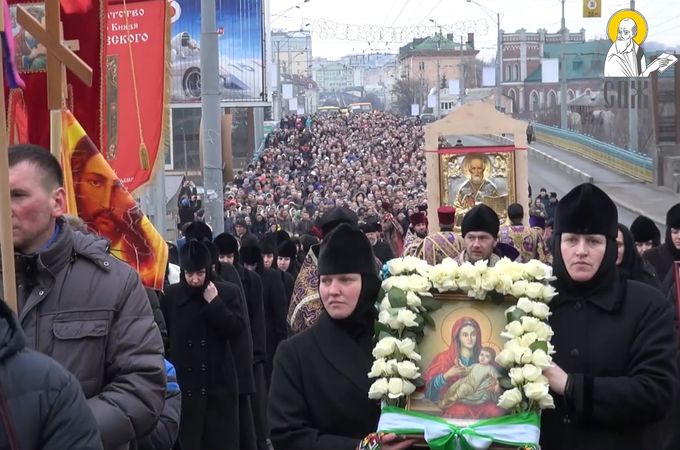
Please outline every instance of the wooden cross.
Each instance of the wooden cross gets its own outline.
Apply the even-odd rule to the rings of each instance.
[[[61,110],[64,98],[63,86],[65,82],[64,68],[67,68],[88,86],[92,86],[93,69],[76,55],[72,49],[63,41],[61,28],[59,0],[45,0],[45,27],[39,22],[21,5],[17,5],[17,22],[47,49],[48,108],[52,111]]]
[[[0,216],[0,235],[3,289],[3,299],[13,311],[17,313],[17,293],[16,289],[13,242],[12,227],[10,210],[9,177],[7,142],[7,129],[5,107],[4,92],[0,96],[0,211],[4,212]],[[0,55],[0,89],[4,89],[4,76],[3,57]],[[3,6],[0,2],[0,34],[5,30]]]

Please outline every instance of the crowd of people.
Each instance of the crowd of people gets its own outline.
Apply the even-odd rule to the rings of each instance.
[[[618,223],[616,206],[604,191],[586,182],[560,198],[543,188],[530,205],[509,204],[502,223],[496,210],[478,201],[469,206],[459,223],[454,205],[436,206],[438,227],[428,223],[422,128],[409,118],[379,113],[283,119],[280,129],[270,135],[263,156],[225,187],[225,232],[216,235],[203,220],[201,200],[189,181],[180,194],[181,239],[171,246],[169,272],[163,291],[144,289],[135,270],[110,255],[108,242],[66,214],[62,170],[51,153],[33,146],[13,147],[9,153],[13,230],[17,266],[18,316],[0,304],[0,405],[5,433],[0,433],[0,448],[46,448],[191,450],[408,449],[416,439],[375,432],[381,406],[368,398],[377,299],[384,263],[397,256],[414,255],[433,265],[451,257],[459,263],[485,261],[492,266],[504,257],[523,262],[536,259],[552,265],[558,294],[551,303],[556,363],[545,371],[557,408],[542,414],[542,449],[678,449],[677,419],[680,415],[677,333],[673,310],[676,290],[673,263],[680,260],[680,203],[668,209],[664,243],[654,221],[641,216],[628,227]],[[468,372],[463,360],[455,367],[423,374],[426,382],[443,389]],[[465,358],[471,363],[482,356],[471,351]]]

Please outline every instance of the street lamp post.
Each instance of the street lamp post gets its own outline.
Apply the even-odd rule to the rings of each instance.
[[[567,112],[567,92],[566,69],[565,50],[566,36],[565,13],[565,0],[561,0],[562,9],[561,26],[560,66],[560,96],[561,100],[560,105],[560,123],[561,129],[565,130],[568,129]]]
[[[442,27],[433,19],[428,19],[433,23],[439,28],[439,33],[437,45],[437,69],[436,92],[436,109],[435,118],[439,119],[440,115],[441,95],[440,97],[441,85],[440,62],[439,53],[441,45],[441,41],[443,36],[442,31]]]
[[[500,82],[501,70],[501,48],[500,25],[500,14],[482,5],[474,0],[467,0],[468,3],[472,3],[478,6],[491,20],[496,22],[497,28],[497,40],[496,59],[495,82],[495,105],[497,110],[501,111],[501,86]],[[495,14],[495,19],[493,16]]]

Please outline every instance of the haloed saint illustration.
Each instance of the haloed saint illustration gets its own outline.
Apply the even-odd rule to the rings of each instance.
[[[498,400],[503,391],[499,379],[507,376],[507,372],[495,362],[496,354],[502,349],[503,339],[500,335],[505,325],[504,309],[493,305],[470,301],[446,302],[442,308],[432,315],[437,327],[437,331],[426,336],[421,346],[423,355],[421,366],[425,385],[412,396],[409,408],[445,418],[462,425],[472,421],[506,414],[505,410],[497,406]]]

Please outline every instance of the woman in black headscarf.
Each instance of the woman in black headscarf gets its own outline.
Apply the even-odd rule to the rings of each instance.
[[[647,284],[660,290],[661,284],[653,267],[650,263],[642,258],[637,251],[633,235],[627,227],[619,223],[618,226],[618,234],[616,240],[618,249],[616,263],[621,280],[632,280]]]
[[[541,422],[541,446],[543,450],[629,450],[660,448],[662,433],[653,426],[666,414],[669,399],[674,399],[678,388],[677,367],[677,335],[671,308],[659,291],[644,284],[619,278],[616,270],[618,222],[616,206],[604,192],[592,184],[581,184],[568,193],[557,206],[553,245],[555,284],[558,294],[551,302],[552,317],[548,320],[554,331],[552,342],[555,348],[554,365],[544,371],[555,401],[555,409],[543,411]]]
[[[378,276],[370,243],[357,227],[341,223],[322,243],[318,259],[319,293],[325,310],[315,325],[280,344],[275,358],[268,407],[268,416],[273,446],[278,450],[355,450],[363,437],[376,430],[380,412],[379,403],[369,399],[368,394],[371,383],[367,375],[372,365],[372,349],[374,322],[377,316],[375,305],[381,282]],[[413,442],[409,440],[400,441],[392,434],[382,438],[382,450],[396,450],[408,448]]]

